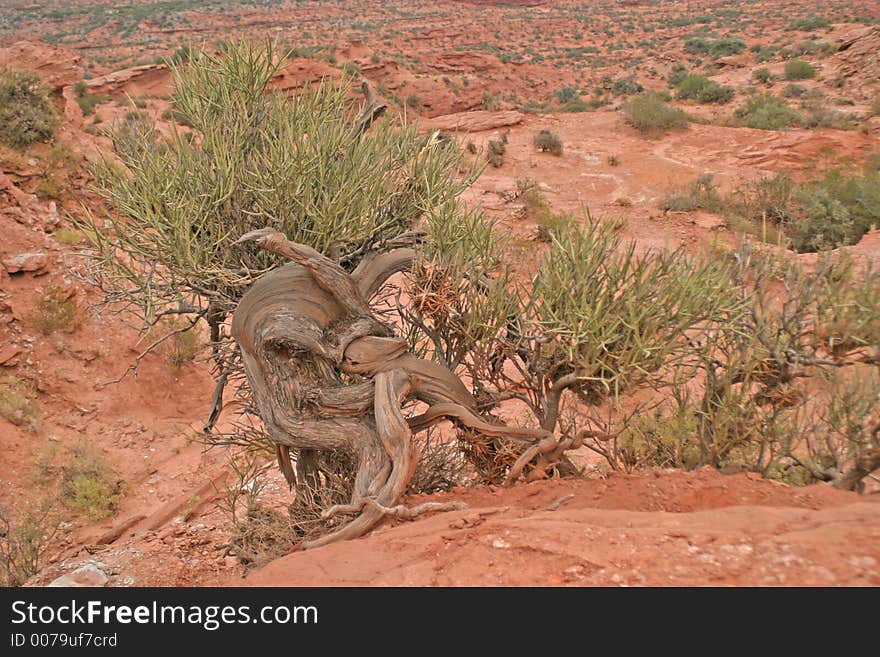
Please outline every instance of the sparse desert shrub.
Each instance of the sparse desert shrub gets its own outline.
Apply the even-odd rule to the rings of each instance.
[[[556,134],[547,129],[543,129],[535,135],[533,139],[533,144],[535,148],[542,152],[547,152],[558,156],[562,155],[563,149],[563,145],[561,140]]]
[[[199,333],[198,325],[185,320],[166,322],[163,328],[166,334],[170,336],[165,343],[165,357],[172,368],[178,369],[194,361],[204,345]]]
[[[560,108],[560,112],[574,113],[592,111],[593,108],[591,104],[579,98],[577,98],[568,102]]]
[[[769,68],[765,67],[761,67],[753,71],[753,77],[759,82],[766,84],[772,83],[774,77]]]
[[[784,98],[800,98],[806,95],[808,91],[807,88],[801,85],[790,83],[784,87],[780,93]]]
[[[40,571],[47,552],[52,545],[60,524],[60,519],[49,502],[44,502],[31,505],[13,514],[0,507],[0,586],[9,587],[19,587]]]
[[[57,242],[68,246],[72,246],[83,243],[85,236],[79,231],[75,229],[67,227],[63,227],[54,231],[52,235]]]
[[[723,200],[714,186],[712,174],[705,174],[692,181],[684,191],[667,195],[661,203],[661,209],[665,211],[686,212],[703,209],[717,212],[723,207]]]
[[[785,73],[785,79],[791,81],[808,79],[816,76],[816,69],[808,62],[801,60],[794,59],[786,62],[784,71]]]
[[[571,86],[567,86],[559,89],[554,92],[555,97],[560,104],[566,104],[574,100],[579,98],[578,88]]]
[[[705,39],[694,37],[696,38],[691,38],[685,41],[684,46],[684,50],[689,53],[696,54],[708,54],[711,48],[711,42]]]
[[[824,250],[855,243],[871,228],[880,224],[880,173],[868,170],[862,175],[846,175],[838,170],[832,170],[820,178],[797,183],[786,173],[761,177],[754,181],[740,184],[728,203],[733,212],[751,222],[760,230],[768,223],[783,230],[794,250],[801,252]]]
[[[84,116],[93,114],[96,106],[101,103],[106,101],[107,99],[88,92],[85,81],[80,81],[73,87],[76,94],[76,101],[80,108]]]
[[[807,32],[830,27],[830,22],[827,18],[820,16],[813,15],[805,17],[799,18],[792,21],[791,25],[793,29]]]
[[[729,102],[734,97],[734,91],[732,87],[724,86],[702,75],[696,74],[690,74],[681,80],[676,89],[676,94],[679,99],[691,100],[701,103],[710,103],[723,104]]]
[[[803,117],[803,127],[810,128],[820,127],[841,130],[855,130],[859,125],[860,121],[857,117],[847,112],[827,106],[824,102],[808,102],[803,105],[804,114]]]
[[[615,167],[620,165],[621,161],[618,155],[612,155],[607,156],[607,162],[610,166]]]
[[[47,142],[53,139],[57,123],[57,118],[47,91],[36,76],[9,68],[0,67],[0,141],[14,148],[23,148],[38,142]]]
[[[792,127],[799,127],[802,123],[803,119],[799,113],[788,105],[784,100],[768,94],[749,97],[744,104],[735,110],[735,114],[738,124],[752,128],[767,130],[781,130]]]
[[[497,168],[502,166],[504,162],[504,156],[506,153],[506,145],[503,141],[495,139],[490,139],[487,144],[487,160],[490,165]]]
[[[38,429],[42,408],[37,398],[36,388],[33,383],[28,380],[12,375],[0,379],[0,415],[14,425],[24,427],[34,432]]]
[[[654,93],[648,92],[642,94],[629,102],[624,107],[627,122],[645,135],[653,136],[662,134],[672,129],[687,128],[689,120],[687,114],[680,109],[669,106],[661,97]]]
[[[558,214],[553,212],[551,205],[536,183],[529,179],[518,179],[517,184],[518,194],[525,204],[526,217],[536,223],[536,239],[545,242],[549,242],[562,230],[569,229],[575,219],[570,214],[564,213]]]
[[[642,92],[645,88],[632,76],[623,78],[619,78],[614,81],[611,87],[611,92],[616,95],[621,96],[637,94]]]
[[[712,42],[710,47],[709,54],[715,59],[742,53],[745,49],[746,45],[742,40],[735,38],[729,38],[725,37]]]
[[[60,496],[63,502],[70,508],[83,513],[91,520],[100,520],[108,517],[115,512],[121,495],[121,482],[115,479],[113,472],[98,449],[85,440],[81,440],[70,449],[61,468],[61,487]]]
[[[71,294],[72,290],[65,291],[55,287],[51,287],[36,302],[34,311],[30,319],[32,325],[41,333],[47,336],[59,331],[69,333],[75,332],[79,326],[79,309],[75,295]]]
[[[671,70],[668,77],[668,83],[670,87],[677,87],[689,74],[686,66],[680,65],[676,65]]]

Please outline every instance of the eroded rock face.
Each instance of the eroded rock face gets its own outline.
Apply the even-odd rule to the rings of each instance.
[[[82,79],[84,70],[81,57],[65,49],[42,42],[19,41],[6,48],[0,48],[0,66],[6,66],[31,72],[40,77],[48,87],[54,91],[59,90],[65,86],[73,84]]]
[[[524,115],[516,111],[493,111],[476,110],[478,111],[462,112],[440,116],[430,119],[424,120],[423,124],[427,127],[454,132],[477,132],[495,129],[520,124]]]
[[[872,26],[851,31],[841,39],[838,45],[839,51],[833,56],[834,70],[836,75],[861,81],[871,78],[880,77],[880,27]]]
[[[42,252],[30,252],[9,256],[1,261],[8,274],[12,274],[28,272],[41,273],[45,272],[49,265],[49,259],[47,254]]]

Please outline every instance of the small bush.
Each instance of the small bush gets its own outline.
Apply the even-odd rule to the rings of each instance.
[[[31,318],[31,324],[41,333],[47,336],[59,331],[73,333],[79,327],[78,312],[78,305],[75,297],[63,291],[53,287],[36,301],[35,310]]]
[[[578,88],[571,86],[567,86],[559,89],[554,92],[555,97],[560,104],[566,104],[574,100],[579,98]]]
[[[801,85],[791,83],[782,88],[781,95],[786,98],[800,98],[806,95],[808,91],[807,88]]]
[[[39,142],[48,142],[54,137],[57,119],[47,91],[36,76],[9,68],[0,68],[0,141],[14,148],[23,148]]]
[[[612,93],[619,96],[630,95],[641,93],[644,89],[643,87],[633,76],[624,78],[620,78],[614,81],[611,87]]]
[[[616,155],[609,155],[607,159],[607,162],[610,166],[614,167],[619,166],[621,162],[619,157]]]
[[[686,67],[682,65],[677,65],[669,72],[668,81],[670,87],[677,87],[689,74]]]
[[[762,67],[753,71],[753,77],[759,82],[766,84],[772,83],[774,77],[768,67]]]
[[[696,74],[690,74],[680,81],[676,89],[676,94],[679,99],[691,100],[701,103],[710,103],[723,104],[729,102],[734,97],[734,91],[732,87],[722,85],[702,75]]]
[[[80,244],[84,241],[85,237],[81,232],[75,229],[66,227],[63,227],[51,233],[57,242],[68,246],[72,246]]]
[[[504,162],[504,156],[506,153],[506,145],[502,140],[489,140],[487,148],[487,160],[489,164],[496,168],[501,167]]]
[[[549,202],[533,180],[525,179],[519,179],[517,182],[518,192],[525,204],[526,217],[536,223],[537,227],[536,239],[545,242],[551,242],[554,236],[574,225],[574,218],[568,213],[557,214],[553,212]]]
[[[51,547],[61,521],[49,503],[42,503],[33,506],[13,516],[0,508],[0,586],[9,587],[21,586],[40,571],[45,554]]]
[[[752,96],[745,104],[735,110],[735,116],[739,125],[764,130],[780,130],[801,125],[803,120],[800,114],[783,100],[768,94]]]
[[[108,517],[115,512],[121,495],[121,482],[115,479],[112,471],[97,448],[83,440],[72,447],[61,470],[61,498],[68,507],[84,513],[90,520],[100,520]]]
[[[745,49],[746,45],[742,40],[734,38],[722,38],[713,42],[710,47],[709,54],[715,59],[742,53]]]
[[[558,135],[548,130],[544,129],[534,136],[533,141],[534,147],[542,152],[548,152],[554,155],[558,156],[562,155],[563,149],[563,145]]]
[[[786,62],[784,71],[786,80],[802,80],[812,78],[816,76],[816,70],[811,64],[805,61],[796,59]]]
[[[713,174],[705,174],[695,180],[682,192],[667,195],[663,200],[660,207],[663,211],[686,212],[702,209],[719,212],[723,205],[722,198],[713,185]]]
[[[31,382],[16,376],[10,375],[0,380],[0,416],[17,426],[22,426],[34,432],[38,429],[42,408],[37,398],[35,386]]]
[[[165,357],[173,368],[178,369],[193,361],[203,346],[198,330],[198,326],[185,321],[166,323],[164,329],[170,332],[171,336],[166,342]]]
[[[689,119],[686,113],[679,109],[669,106],[661,97],[654,93],[649,92],[640,95],[628,103],[624,107],[627,122],[642,133],[648,135],[657,135],[662,134],[672,129],[682,129],[688,126]]]

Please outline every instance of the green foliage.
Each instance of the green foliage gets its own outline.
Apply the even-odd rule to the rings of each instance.
[[[773,75],[770,70],[766,67],[762,67],[753,71],[753,76],[757,81],[762,83],[767,84],[771,83],[773,79]]]
[[[745,44],[742,40],[734,38],[723,38],[715,40],[710,40],[698,37],[687,39],[684,46],[686,52],[694,54],[705,54],[709,55],[714,59],[742,53],[745,49]]]
[[[39,142],[47,142],[53,139],[58,121],[47,91],[36,76],[9,68],[0,67],[0,141],[14,148],[23,148]]]
[[[93,114],[96,106],[101,103],[106,101],[107,99],[88,92],[85,81],[81,81],[74,85],[74,90],[76,94],[76,100],[84,116]]]
[[[355,110],[348,86],[322,82],[289,100],[266,87],[281,63],[272,44],[264,48],[236,42],[219,58],[199,51],[187,66],[171,65],[174,83],[173,106],[193,127],[199,138],[191,139],[175,131],[168,140],[160,136],[145,117],[131,113],[113,134],[121,167],[108,159],[95,166],[97,190],[116,211],[107,218],[110,228],[98,228],[93,219],[86,222],[86,233],[94,245],[105,285],[116,287],[149,319],[159,305],[178,302],[186,291],[199,292],[226,313],[255,278],[276,264],[276,257],[254,245],[234,246],[235,239],[250,230],[270,226],[325,253],[332,247],[341,249],[344,266],[355,267],[358,257],[345,254],[364,254],[368,246],[407,231],[425,212],[456,197],[472,177],[462,162],[463,155],[453,142],[432,135],[423,140],[416,127],[382,120],[360,137],[351,137]]]
[[[723,199],[713,185],[713,174],[707,174],[696,178],[683,192],[667,195],[661,203],[661,210],[668,211],[688,212],[700,209],[718,212],[723,206]]]
[[[567,86],[559,89],[554,92],[555,97],[560,104],[566,104],[579,98],[579,93],[577,88],[572,86]]]
[[[113,472],[97,448],[82,440],[73,446],[61,470],[61,498],[67,506],[84,514],[91,520],[101,520],[115,513],[121,494],[121,483],[115,480]]]
[[[784,100],[768,94],[753,96],[747,99],[745,104],[736,109],[735,116],[739,125],[765,130],[782,130],[787,128],[800,126],[803,120],[802,116],[794,109],[789,106]]]
[[[702,75],[696,74],[689,74],[680,81],[676,87],[676,94],[679,99],[691,100],[701,103],[711,103],[724,104],[733,99],[734,91],[732,87],[724,86]]]
[[[632,76],[616,79],[612,84],[611,91],[614,95],[621,96],[637,94],[642,92],[645,88]]]
[[[791,22],[791,27],[796,30],[805,31],[809,32],[830,27],[831,23],[827,18],[814,15],[798,18]]]
[[[59,331],[69,333],[75,332],[79,326],[79,310],[76,297],[58,288],[52,287],[38,298],[30,322],[41,334],[47,336]]]
[[[677,65],[669,72],[668,81],[670,87],[677,87],[689,74],[687,68],[682,65]]]
[[[561,140],[556,134],[547,129],[543,129],[535,135],[533,139],[533,144],[535,148],[542,152],[546,152],[558,156],[562,155],[563,151],[563,145]]]
[[[497,168],[503,165],[506,152],[506,141],[499,139],[490,139],[487,144],[487,160],[490,165]]]
[[[547,341],[541,355],[559,368],[577,371],[582,385],[596,393],[618,392],[646,379],[677,353],[688,350],[685,333],[696,326],[719,318],[725,313],[735,311],[738,303],[726,266],[722,263],[692,257],[681,250],[656,252],[637,256],[634,243],[623,243],[617,228],[606,223],[590,222],[584,229],[574,228],[556,235],[539,270],[530,296],[537,322]]]
[[[37,398],[35,386],[28,380],[12,375],[0,379],[0,416],[15,425],[24,427],[33,432],[37,430],[42,412],[42,408]]]
[[[740,184],[728,203],[728,209],[759,227],[769,225],[781,228],[795,250],[801,252],[825,250],[856,243],[865,233],[880,224],[880,171],[867,171],[862,175],[847,175],[839,170],[833,170],[819,178],[798,183],[785,173],[761,177],[754,181]]]
[[[21,586],[40,571],[47,552],[54,544],[54,539],[60,524],[60,519],[49,503],[41,503],[28,506],[14,515],[0,508],[0,586],[9,587]]]
[[[627,122],[642,133],[651,136],[661,135],[672,129],[682,129],[688,126],[689,119],[686,113],[679,109],[670,106],[656,93],[646,92],[627,103],[624,107]]]
[[[784,71],[785,73],[785,79],[790,81],[807,79],[815,77],[816,71],[814,67],[808,62],[801,60],[794,59],[786,62]]]

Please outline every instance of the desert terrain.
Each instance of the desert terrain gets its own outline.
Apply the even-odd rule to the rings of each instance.
[[[224,500],[244,484],[221,446],[208,449],[200,437],[215,391],[203,333],[188,334],[144,353],[151,340],[122,308],[102,302],[79,221],[106,207],[93,188],[92,164],[114,151],[110,131],[135,111],[168,135],[175,120],[168,58],[182,63],[196,51],[223,52],[223,44],[241,37],[278,40],[287,54],[271,86],[292,97],[313,81],[365,79],[391,114],[450,135],[485,169],[461,200],[496,222],[528,276],[530,255],[546,249],[555,216],[596,217],[616,221],[639,253],[661,248],[730,253],[749,238],[781,250],[759,222],[735,221],[724,206],[695,199],[701,179],[714,198],[735,198],[745,182],[785,173],[797,180],[817,180],[833,169],[874,182],[880,165],[880,2],[576,1],[479,2],[167,0],[121,3],[105,0],[11,0],[0,7],[0,68],[33,73],[47,91],[58,120],[53,139],[23,147],[0,142],[0,499],[6,544],[22,526],[50,537],[27,576],[3,584],[136,586],[880,586],[880,487],[876,473],[864,476],[859,492],[813,481],[805,486],[737,468],[616,467],[584,449],[582,475],[500,485],[460,480],[443,492],[409,494],[406,503],[461,501],[469,508],[386,522],[362,538],[310,550],[243,554]],[[650,96],[689,117],[684,127],[640,130],[631,103]],[[836,249],[866,268],[880,266],[880,226],[875,224]],[[259,466],[265,503],[282,509],[292,500],[284,478],[269,460]],[[741,111],[752,99],[781,99],[793,113],[770,125],[763,109]],[[685,75],[708,77],[710,91],[687,96],[681,81]],[[559,139],[559,153],[535,145],[542,130]],[[809,266],[816,248],[788,254]],[[217,423],[221,430],[236,420],[233,407]]]

